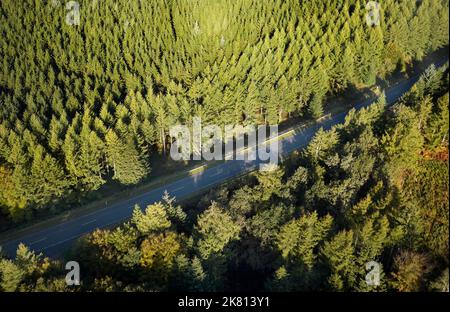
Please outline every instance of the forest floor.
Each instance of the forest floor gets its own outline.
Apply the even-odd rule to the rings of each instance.
[[[155,154],[151,159],[152,171],[149,178],[137,185],[126,187],[113,181],[107,183],[100,189],[92,193],[88,198],[81,200],[78,205],[72,205],[63,211],[48,212],[44,215],[38,216],[30,222],[8,227],[0,226],[1,242],[13,239],[83,215],[88,214],[105,207],[105,203],[109,205],[122,201],[177,180],[197,173],[220,164],[225,161],[190,161],[184,162],[174,161],[166,156]],[[379,90],[393,86],[408,78],[423,72],[431,63],[448,55],[448,47],[429,55],[422,61],[411,64],[405,72],[397,71],[386,79],[377,81],[377,85],[371,88],[359,89],[353,86],[343,93],[337,96],[329,97],[326,101],[324,118],[351,109],[355,103],[379,96]],[[316,121],[303,117],[293,117],[279,124],[279,131],[289,136],[290,130],[310,125]],[[185,198],[178,201],[186,201],[200,194],[192,194],[191,198]]]

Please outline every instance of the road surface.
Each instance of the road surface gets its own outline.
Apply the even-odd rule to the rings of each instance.
[[[59,256],[78,238],[97,229],[115,225],[129,219],[136,204],[143,208],[150,204],[160,201],[165,191],[179,199],[188,197],[194,193],[206,190],[219,185],[225,181],[239,176],[254,169],[260,164],[260,160],[252,161],[243,161],[231,160],[193,175],[154,189],[145,193],[82,216],[64,222],[47,228],[4,243],[3,250],[8,256],[13,257],[19,243],[23,243],[36,252],[41,252],[45,255],[54,257]],[[327,130],[335,125],[344,122],[347,112],[343,112],[317,123],[302,130],[296,130],[295,135],[279,140],[280,155],[286,155],[305,146],[320,128]],[[385,91],[387,103],[391,104],[409,90],[420,76],[415,76],[396,85]],[[376,99],[370,99],[354,105],[357,110],[368,106]],[[448,61],[446,60],[434,64],[438,67]]]

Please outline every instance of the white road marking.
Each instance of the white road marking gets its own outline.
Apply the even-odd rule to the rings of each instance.
[[[217,172],[210,176],[211,177],[215,177],[223,173],[223,170],[218,170]]]
[[[92,220],[82,224],[81,226],[84,226],[92,223],[96,221],[96,219],[94,219]]]
[[[174,192],[179,191],[185,188],[185,186],[182,186],[178,188],[171,191]]]
[[[108,209],[108,207],[107,207],[97,210],[94,211],[85,215],[82,216],[85,217],[86,217],[97,213]],[[74,220],[76,220],[75,218]]]
[[[30,246],[43,241],[47,239],[46,237],[44,238],[43,238],[39,240],[35,241],[31,243],[29,243],[29,247]]]
[[[88,232],[83,232],[80,234],[75,235],[61,241],[59,241],[43,248],[40,250],[45,250],[50,248],[64,243],[68,241],[73,240],[89,233],[91,233],[91,231],[86,231]],[[103,228],[105,228],[109,226],[109,225],[116,224],[120,223],[122,221],[113,221],[115,222],[111,222],[105,225],[100,226]]]
[[[85,234],[89,233],[90,232],[86,232],[84,233],[70,237],[69,238],[55,243],[50,245],[43,248],[41,249],[44,250],[45,250],[54,246],[59,245],[63,243],[77,238],[80,237]]]

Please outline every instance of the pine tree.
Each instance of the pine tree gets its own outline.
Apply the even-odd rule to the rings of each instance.
[[[239,238],[240,226],[233,222],[233,221],[229,215],[225,212],[214,202],[209,208],[198,217],[196,226],[195,227],[195,231],[198,238],[197,245],[198,251],[203,259],[208,259],[211,255],[220,253],[229,242]]]
[[[145,163],[140,158],[137,150],[133,142],[130,140],[125,141],[119,137],[113,130],[109,130],[105,136],[107,161],[108,165],[112,167],[114,174],[113,178],[124,184],[134,184],[142,180],[147,174],[147,168]]]
[[[29,184],[31,196],[33,196],[32,202],[41,205],[48,203],[52,199],[62,197],[68,189],[69,185],[65,179],[65,174],[63,170],[56,160],[49,155],[45,153],[42,147],[38,146],[34,152],[34,156],[30,171],[31,177]]]
[[[5,259],[0,259],[0,266],[1,280],[0,285],[2,290],[8,292],[13,292],[18,290],[21,282],[22,282],[26,274],[21,268],[12,261]]]
[[[323,107],[323,100],[321,96],[315,93],[310,104],[309,109],[310,115],[315,119],[321,118],[324,112]]]
[[[320,220],[316,212],[315,212],[310,215],[303,215],[300,219],[294,220],[283,226],[277,238],[277,245],[282,254],[283,258],[289,258],[295,261],[299,261],[305,265],[310,269],[314,266],[316,257],[315,250],[317,246],[326,236],[332,224],[332,217],[328,215]]]
[[[355,286],[355,275],[356,271],[355,266],[355,260],[353,242],[353,231],[343,231],[335,235],[332,240],[325,243],[321,250],[321,252],[331,272],[328,281],[331,288],[336,291],[342,291],[348,289],[353,286]]]
[[[145,210],[145,213],[142,212],[140,208],[136,205],[134,209],[131,221],[137,228],[142,235],[147,235],[154,232],[159,232],[167,229],[172,225],[168,218],[166,211],[164,206],[160,203],[148,206]]]

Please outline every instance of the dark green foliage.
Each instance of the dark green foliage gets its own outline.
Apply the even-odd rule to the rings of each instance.
[[[84,9],[80,26],[66,26],[62,9],[56,9],[45,1],[2,1],[0,5],[2,40],[0,44],[0,207],[13,221],[32,217],[33,212],[56,204],[70,193],[80,194],[98,189],[111,178],[125,185],[140,183],[150,172],[149,152],[154,149],[166,154],[171,141],[167,133],[172,125],[190,122],[195,115],[203,118],[203,123],[230,124],[279,123],[292,114],[322,117],[326,98],[351,86],[366,87],[393,72],[399,64],[401,69],[448,43],[448,1],[384,0],[381,26],[367,27],[361,0],[335,1],[180,0],[166,1],[80,1]],[[448,290],[448,174],[448,72],[431,67],[406,96],[388,109],[384,95],[367,109],[350,111],[344,123],[328,131],[320,129],[306,148],[285,165],[256,173],[243,187],[224,187],[192,207],[181,207],[166,193],[161,203],[135,209],[131,221],[115,228],[95,231],[80,240],[70,253],[81,263],[85,278],[80,290],[111,291],[159,291],[286,290],[381,291]],[[20,245],[16,259],[0,258],[0,287],[2,291],[66,291],[61,262],[48,260]],[[381,285],[369,286],[365,280],[369,260],[381,263]]]
[[[171,125],[190,122],[193,116],[201,117],[204,123],[231,124],[279,123],[290,116],[308,114],[316,118],[321,117],[326,97],[353,86],[373,86],[377,77],[386,77],[399,64],[404,67],[412,61],[448,44],[448,2],[443,0],[415,1],[383,1],[381,24],[370,28],[365,21],[365,5],[355,0],[320,2],[239,0],[151,1],[80,1],[81,19],[79,26],[66,25],[64,1],[22,1],[4,0],[0,5],[2,39],[0,46],[0,165],[8,170],[9,189],[16,190],[0,202],[6,215],[16,220],[31,216],[34,210],[56,205],[57,200],[73,191],[79,194],[98,189],[111,178],[123,184],[136,184],[150,173],[149,154],[153,149],[166,153],[171,141],[168,135]],[[48,181],[32,181],[31,186],[25,183],[33,168],[40,161],[42,169],[49,177]],[[445,121],[439,118],[434,121],[435,129]]]
[[[97,230],[79,242],[72,253],[83,265],[85,280],[81,290],[112,291],[172,290],[207,291],[240,290],[304,291],[309,290],[350,291],[392,291],[443,290],[449,289],[444,277],[448,272],[448,139],[436,146],[434,135],[442,139],[442,132],[431,130],[443,112],[442,102],[449,96],[445,85],[428,94],[422,78],[407,96],[390,108],[386,108],[383,97],[369,108],[350,112],[345,123],[327,131],[320,130],[298,160],[303,165],[292,168],[278,167],[257,173],[247,184],[235,190],[222,188],[215,192],[217,201],[210,202],[211,196],[206,196],[188,217],[167,193],[160,203],[147,207],[144,213],[137,207],[130,222],[111,230]],[[0,286],[6,291],[29,290],[65,290],[61,272],[51,263],[20,246],[15,260],[2,259]],[[367,285],[368,263],[379,262],[380,285]],[[9,175],[6,167],[3,174]],[[404,154],[411,149],[414,153]]]

